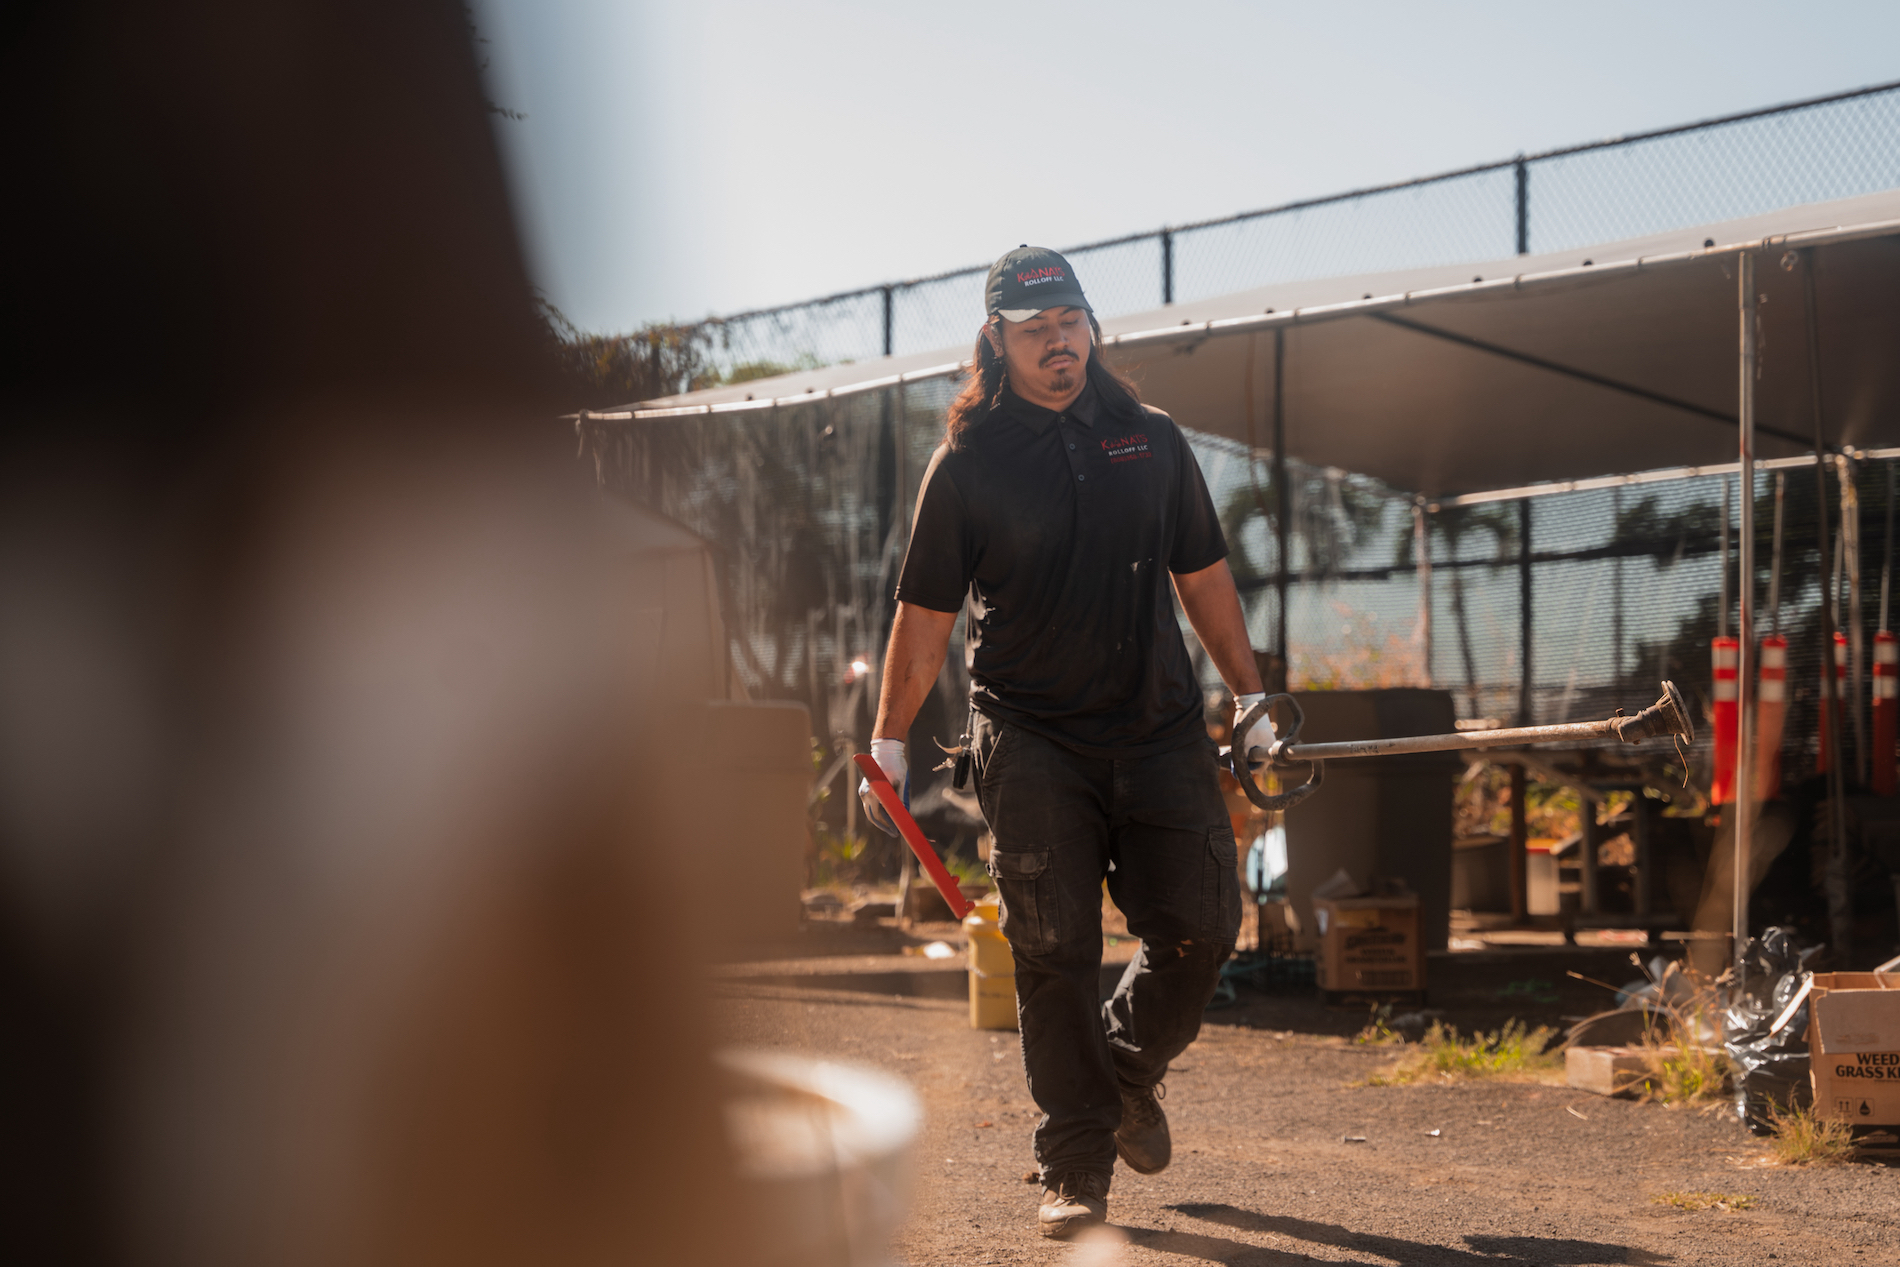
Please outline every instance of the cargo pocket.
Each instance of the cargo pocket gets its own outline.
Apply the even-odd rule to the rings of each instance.
[[[1217,826],[1208,830],[1202,897],[1201,936],[1216,942],[1230,944],[1237,940],[1240,918],[1237,847],[1230,830]]]
[[[1052,850],[1021,852],[992,851],[988,868],[997,885],[1002,905],[1001,930],[1013,948],[1032,953],[1045,953],[1055,948],[1058,940],[1056,912],[1057,896],[1052,865]]]

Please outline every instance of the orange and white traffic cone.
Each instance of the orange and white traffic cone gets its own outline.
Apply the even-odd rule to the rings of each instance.
[[[1786,712],[1786,639],[1778,635],[1769,635],[1761,643],[1756,736],[1755,794],[1758,800],[1765,802],[1779,798],[1781,774],[1781,748]]]
[[[1725,635],[1712,639],[1713,693],[1714,771],[1710,798],[1713,805],[1726,804],[1733,801],[1738,739],[1738,682],[1739,640]]]
[[[1872,791],[1879,796],[1894,796],[1900,772],[1896,767],[1896,740],[1900,735],[1900,677],[1895,676],[1900,667],[1900,638],[1883,628],[1874,635],[1872,690],[1873,745],[1870,778]]]

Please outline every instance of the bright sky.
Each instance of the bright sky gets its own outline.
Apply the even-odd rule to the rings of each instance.
[[[985,262],[1023,241],[1062,246],[1900,78],[1900,5],[1874,0],[1516,3],[1125,2],[784,0],[475,0],[491,98],[528,118],[496,121],[536,282],[582,328],[603,331],[753,308]]]

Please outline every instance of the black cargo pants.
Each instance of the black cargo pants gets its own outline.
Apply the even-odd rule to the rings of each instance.
[[[1121,1116],[1119,1083],[1151,1087],[1198,1033],[1202,1014],[1237,937],[1240,917],[1235,840],[1216,778],[1213,743],[1201,737],[1169,752],[1124,761],[1085,757],[1032,732],[978,714],[973,734],[980,803],[994,839],[990,868],[1003,900],[1003,929],[1015,959],[1020,1030],[1030,1093],[1043,1115],[1034,1134],[1035,1154],[1045,1181],[1076,1171],[1109,1174],[1116,1158],[1113,1137]],[[1101,888],[1103,880],[1141,947],[1106,1004],[1100,1001]]]

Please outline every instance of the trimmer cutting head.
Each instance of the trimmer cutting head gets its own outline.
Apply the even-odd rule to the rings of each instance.
[[[1648,738],[1662,736],[1679,736],[1686,743],[1694,743],[1695,732],[1688,704],[1680,689],[1671,681],[1662,682],[1663,694],[1660,699],[1633,717],[1613,719],[1612,724],[1619,738],[1626,743],[1638,743]]]

